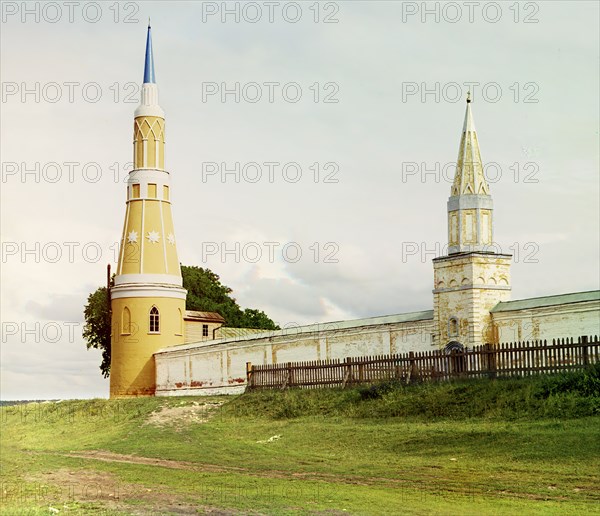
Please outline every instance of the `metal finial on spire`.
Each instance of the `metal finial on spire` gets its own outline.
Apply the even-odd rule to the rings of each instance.
[[[468,90],[467,95],[466,102],[469,103],[471,103],[471,92],[469,91]]]
[[[146,51],[145,57],[144,78],[143,83],[156,83],[155,76],[153,57],[152,44],[151,34],[150,19],[149,21],[147,34]]]

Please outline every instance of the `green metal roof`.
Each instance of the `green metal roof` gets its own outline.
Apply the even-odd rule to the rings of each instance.
[[[600,289],[594,291],[580,292],[549,296],[540,297],[503,302],[498,303],[491,311],[492,313],[530,309],[582,302],[596,301],[600,301]]]
[[[216,338],[221,339],[230,338],[234,338],[247,335],[251,335],[259,333],[265,333],[265,329],[239,328],[225,327],[221,326],[215,330]]]

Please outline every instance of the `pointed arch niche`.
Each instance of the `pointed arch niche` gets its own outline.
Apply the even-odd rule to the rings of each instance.
[[[121,323],[121,334],[124,335],[130,335],[131,333],[131,313],[128,307],[126,305],[123,309],[122,314]]]
[[[176,332],[176,336],[182,336],[184,333],[184,322],[183,313],[181,309],[182,308],[178,308],[179,321],[178,326],[178,331]]]

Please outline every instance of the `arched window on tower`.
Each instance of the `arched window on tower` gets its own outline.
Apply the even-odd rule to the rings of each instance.
[[[123,335],[127,335],[131,334],[131,315],[130,311],[128,307],[124,307],[122,317],[122,327],[121,334]]]
[[[160,320],[159,312],[156,306],[153,306],[150,311],[149,316],[149,333],[160,333]]]
[[[454,337],[458,336],[459,331],[458,330],[458,318],[456,317],[451,317],[448,322],[448,336],[450,337]]]

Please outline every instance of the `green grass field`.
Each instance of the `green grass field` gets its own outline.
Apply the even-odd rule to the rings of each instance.
[[[368,389],[262,392],[235,397],[65,401],[60,403],[34,403],[1,408],[1,450],[2,514],[424,514],[600,514],[600,383],[593,377],[581,380],[565,375],[559,378],[469,382],[431,386],[384,386]]]

